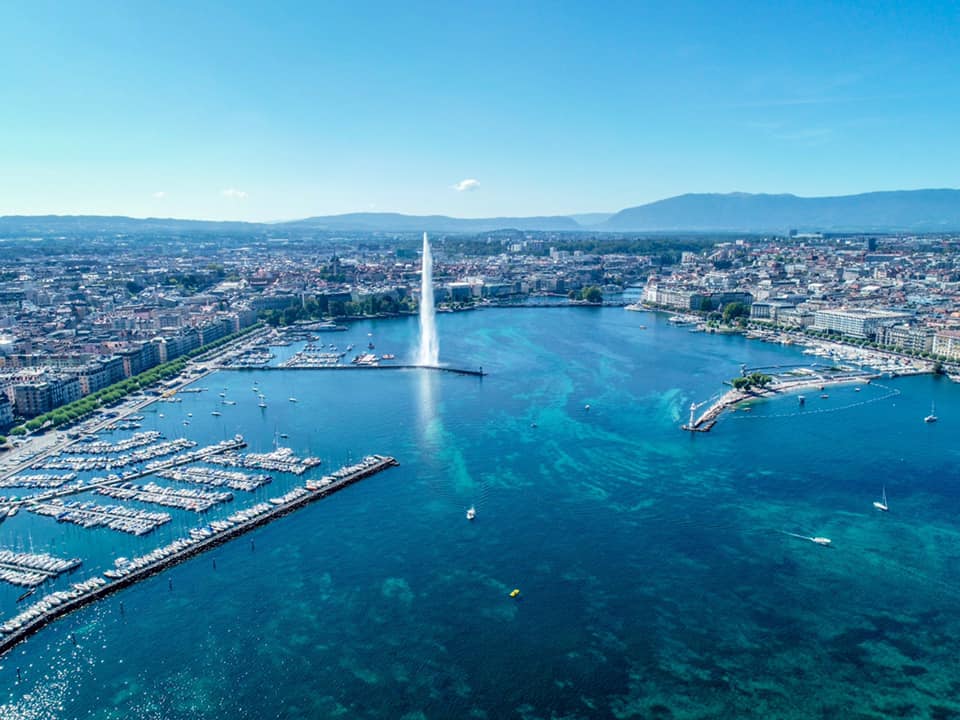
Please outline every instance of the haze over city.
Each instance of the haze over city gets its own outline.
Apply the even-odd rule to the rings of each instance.
[[[92,4],[36,2],[0,7],[0,42],[8,59],[3,77],[7,107],[0,121],[0,214],[92,214],[271,221],[350,212],[388,211],[473,217],[548,215],[613,211],[688,192],[762,192],[819,196],[883,190],[956,187],[960,148],[954,136],[960,115],[955,69],[960,63],[956,32],[959,11],[955,3],[756,4],[749,3],[488,4],[464,7],[440,3],[231,3]]]

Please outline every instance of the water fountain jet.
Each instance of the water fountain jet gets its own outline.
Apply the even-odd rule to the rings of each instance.
[[[421,287],[419,311],[420,343],[416,363],[422,366],[436,366],[439,362],[439,347],[436,324],[436,318],[432,275],[433,265],[432,254],[426,231],[423,233],[423,241],[421,281]]]

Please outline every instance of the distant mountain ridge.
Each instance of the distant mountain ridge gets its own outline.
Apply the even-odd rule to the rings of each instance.
[[[777,195],[740,193],[720,194],[686,194],[622,210],[594,229],[613,231],[767,231],[784,232],[788,229],[839,231],[935,231],[960,230],[960,189],[929,189],[904,191],[884,191],[845,196],[803,197],[787,194]]]
[[[873,192],[848,196],[802,197],[789,194],[684,194],[612,213],[589,213],[565,216],[458,218],[440,215],[415,216],[396,213],[353,213],[314,217],[278,223],[258,223],[150,218],[140,219],[121,216],[0,216],[0,234],[33,235],[80,232],[126,233],[135,232],[273,232],[289,230],[340,232],[413,232],[476,233],[510,229],[567,232],[587,231],[606,232],[784,232],[793,228],[801,231],[868,232],[900,231],[913,232],[960,231],[960,189],[930,189]]]
[[[35,216],[12,215],[0,217],[0,233],[11,232],[22,234],[30,234],[86,232],[124,233],[131,232],[180,232],[203,231],[214,232],[247,231],[258,228],[261,224],[238,221],[213,221],[166,218],[135,218],[123,216],[77,215],[49,215]]]
[[[395,213],[352,213],[339,215],[314,217],[277,224],[282,227],[338,231],[453,232],[480,232],[506,229],[571,231],[582,229],[581,225],[571,217],[565,216],[504,217],[469,219],[438,215],[418,216]]]

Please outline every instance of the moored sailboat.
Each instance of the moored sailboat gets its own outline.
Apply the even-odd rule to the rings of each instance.
[[[880,511],[887,512],[889,508],[888,509],[887,499],[885,491],[885,487],[883,487],[882,494],[882,499],[879,501],[874,501],[873,506]]]

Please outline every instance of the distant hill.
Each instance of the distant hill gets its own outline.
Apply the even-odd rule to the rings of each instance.
[[[599,212],[589,213],[576,214],[568,216],[574,220],[580,225],[587,228],[591,228],[605,222],[615,214],[610,212],[603,213]]]
[[[738,193],[724,194],[686,194],[620,211],[593,229],[612,231],[772,231],[783,232],[792,227],[799,230],[868,231],[937,231],[960,230],[960,190],[948,189],[875,192],[855,195],[826,197],[800,197],[788,194],[778,195]]]
[[[418,216],[395,213],[353,213],[339,215],[314,217],[278,224],[279,227],[286,227],[334,231],[401,232],[483,232],[503,229],[568,231],[583,229],[573,218],[562,216],[530,217],[503,217],[472,219],[455,218],[441,215]]]
[[[725,194],[685,194],[613,213],[589,213],[565,216],[457,218],[440,215],[417,216],[394,213],[355,213],[314,217],[278,223],[256,223],[155,218],[140,219],[121,216],[0,216],[0,236],[38,236],[101,233],[268,233],[303,231],[410,233],[414,232],[475,233],[512,230],[572,232],[786,232],[789,228],[804,231],[896,231],[919,232],[960,231],[960,189],[933,189],[925,190],[874,192],[857,195],[826,197],[737,193]]]
[[[261,227],[256,224],[237,221],[211,221],[164,218],[134,218],[123,216],[64,215],[24,216],[0,216],[0,234],[45,235],[60,233],[66,234],[77,233],[141,233],[154,231],[175,233],[188,232],[227,232],[248,231]]]

